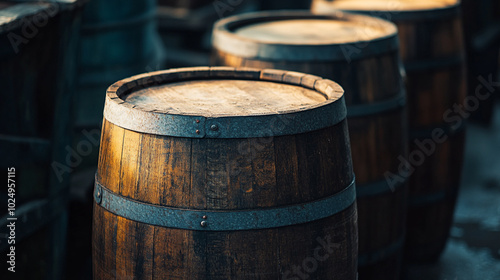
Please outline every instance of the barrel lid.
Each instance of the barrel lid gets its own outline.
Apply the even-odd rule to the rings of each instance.
[[[325,60],[336,61],[341,61],[382,54],[398,49],[397,30],[396,26],[389,22],[376,18],[346,13],[339,11],[325,15],[315,15],[305,11],[274,11],[251,13],[231,17],[220,20],[215,24],[212,40],[215,48],[224,52],[246,58],[295,61],[321,61]]]
[[[318,77],[301,73],[280,70],[220,67],[192,67],[147,73],[119,81],[108,88],[104,112],[105,119],[114,124],[133,131],[161,135],[196,138],[239,138],[262,137],[297,134],[320,129],[334,125],[346,118],[346,111],[343,95],[343,89],[335,82]]]
[[[325,13],[332,12],[339,9],[344,11],[353,12],[360,12],[383,18],[387,20],[400,21],[409,21],[435,19],[440,19],[452,16],[456,16],[459,10],[460,2],[456,0],[393,0],[389,1],[385,0],[337,0],[333,1],[319,0],[314,0],[312,6],[313,13]]]

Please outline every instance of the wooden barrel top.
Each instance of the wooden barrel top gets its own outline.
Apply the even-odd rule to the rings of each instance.
[[[340,10],[351,12],[358,12],[383,18],[392,21],[409,21],[435,19],[441,19],[456,16],[459,10],[460,2],[456,0],[419,0],[417,1],[411,0],[336,0],[332,1],[318,0],[313,0],[311,11],[314,13],[323,14],[328,14]]]
[[[251,13],[229,17],[218,21],[215,25],[212,39],[213,45],[218,50],[242,57],[248,58],[295,61],[305,61],[344,60],[348,46],[355,47],[361,43],[367,43],[362,52],[355,52],[354,56],[364,57],[377,55],[397,50],[398,46],[396,26],[389,22],[381,19],[337,11],[326,15],[316,15],[302,11],[274,11]]]
[[[196,67],[155,72],[136,76],[117,82],[108,89],[104,114],[107,120],[121,127],[139,132],[162,135],[201,138],[244,138],[296,134],[323,128],[336,124],[345,118],[346,112],[342,88],[334,82],[315,76],[300,73],[277,70],[263,70],[246,68],[238,69],[227,67]],[[290,118],[289,124],[277,130],[271,131],[264,129],[270,127],[277,116]]]
[[[457,5],[457,0],[390,0],[345,0],[336,0],[331,2],[337,7],[341,9],[346,8],[346,9],[369,10],[385,11],[390,10],[412,11],[421,10],[428,10],[444,8]]]
[[[376,39],[387,35],[387,29],[382,26],[368,26],[363,22],[348,20],[323,18],[319,19],[298,19],[270,21],[257,23],[240,27],[233,31],[239,36],[269,43],[286,44],[329,44],[336,43],[341,44],[350,42],[367,41]]]
[[[259,114],[277,114],[281,111],[291,110],[327,101],[327,97],[316,91],[302,87],[297,86],[264,81],[234,80],[222,80],[198,80],[172,83],[139,90],[124,97],[125,101],[145,108],[152,106],[163,111],[175,111],[180,114],[211,116],[220,115],[237,115],[241,116]]]

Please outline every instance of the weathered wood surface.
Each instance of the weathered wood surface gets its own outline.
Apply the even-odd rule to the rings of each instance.
[[[422,150],[415,143],[416,138],[423,139],[432,139],[431,133],[434,128],[443,129],[449,139],[443,144],[434,143],[438,148],[426,158],[423,164],[415,166],[416,170],[410,179],[410,205],[407,229],[406,254],[408,259],[415,261],[428,261],[437,259],[445,246],[451,223],[460,180],[463,157],[463,148],[464,134],[456,131],[463,122],[463,117],[450,112],[465,101],[466,83],[463,34],[458,2],[454,0],[438,1],[397,1],[390,5],[385,0],[364,1],[350,0],[330,1],[315,0],[312,6],[313,12],[326,13],[339,9],[362,12],[393,20],[398,25],[402,58],[406,67],[410,132],[410,151],[418,151]]]
[[[226,21],[228,32],[235,35],[234,40],[251,41],[256,43],[253,52],[267,54],[261,50],[271,44],[278,45],[275,51],[285,53],[287,48],[295,45],[304,52],[322,53],[325,46],[330,52],[343,54],[333,59],[304,60],[299,57],[290,56],[284,59],[277,59],[258,57],[243,57],[214,46],[212,61],[216,65],[220,65],[283,69],[309,73],[331,79],[339,83],[346,90],[345,98],[348,110],[360,105],[369,106],[395,98],[404,90],[397,47],[385,50],[377,55],[371,54],[365,47],[382,38],[395,38],[397,31],[385,22],[369,18],[337,13],[328,18],[294,13],[261,13],[253,19],[241,19],[237,17]],[[407,203],[407,191],[405,186],[393,189],[384,182],[384,175],[386,171],[396,172],[399,164],[398,157],[407,155],[407,123],[403,107],[397,107],[362,116],[348,118],[354,168],[359,191],[374,188],[373,184],[379,182],[385,187],[385,192],[358,197],[357,201],[359,217],[359,225],[360,279],[398,279],[401,267],[401,261]],[[224,28],[215,26],[214,33],[214,40]],[[359,56],[352,60],[349,55],[353,51]]]
[[[293,135],[259,138],[239,138],[231,139],[175,137],[141,133],[122,128],[104,119],[97,180],[112,192],[137,201],[157,205],[188,209],[236,211],[246,209],[265,209],[314,201],[340,192],[354,179],[346,121],[320,130]],[[357,220],[355,203],[336,215],[308,223],[268,229],[238,231],[204,231],[180,229],[149,225],[118,216],[95,204],[94,209],[93,242],[94,279],[274,279],[296,275],[293,266],[301,267],[305,259],[314,259],[316,248],[320,248],[323,240],[335,243],[326,256],[321,248],[321,259],[314,261],[318,266],[301,271],[313,279],[355,279],[357,259]],[[285,83],[281,82],[285,72],[270,72],[278,75],[267,77],[275,82],[253,81],[261,79],[260,71],[251,70],[255,77],[240,78],[231,76],[241,73],[236,70],[212,71],[226,76],[224,80],[213,81],[208,77],[190,81],[190,75],[200,68],[186,69],[179,76],[183,81],[170,80],[174,89],[187,97],[185,104],[172,102],[176,114],[212,115],[193,101],[214,98],[224,106],[214,109],[223,115],[241,116],[267,114],[276,115],[278,127],[284,124],[273,106],[283,106],[277,102],[286,94],[297,98],[297,103],[289,106],[289,112],[307,111],[303,104],[310,103],[315,107],[329,97],[311,89],[315,84],[314,79],[307,90],[300,85],[301,79],[306,84],[307,77]],[[169,96],[171,90],[166,83],[151,89],[147,84],[140,92],[130,92],[121,97],[130,107],[144,95],[139,111],[163,113],[162,107],[169,107],[169,99],[155,99],[159,96]],[[256,113],[253,104],[246,100],[258,97],[254,100],[266,108]],[[250,130],[270,129],[270,127],[241,127]],[[267,88],[268,98],[260,97]],[[206,91],[200,91],[196,85],[203,85]],[[237,85],[241,92],[231,90]],[[230,90],[220,88],[226,84]]]

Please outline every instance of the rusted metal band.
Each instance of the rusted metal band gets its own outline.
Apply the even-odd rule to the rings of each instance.
[[[354,180],[342,191],[334,195],[318,200],[302,204],[280,207],[249,210],[232,210],[220,211],[185,209],[160,206],[139,202],[122,196],[112,192],[100,184],[96,179],[94,198],[96,203],[110,212],[122,217],[139,222],[163,227],[205,231],[227,231],[250,230],[274,228],[306,223],[332,216],[350,207],[355,201],[356,193]]]
[[[357,198],[362,198],[385,194],[390,193],[392,193],[396,191],[400,188],[405,186],[407,182],[406,178],[403,182],[397,182],[392,185],[391,186],[387,180],[382,180],[364,184],[357,186]]]
[[[401,236],[395,241],[386,247],[370,252],[360,253],[358,257],[358,266],[365,266],[373,264],[388,258],[393,255],[401,251],[402,251],[404,242],[404,236]]]
[[[385,100],[374,103],[368,104],[361,104],[351,105],[347,106],[347,118],[353,118],[379,114],[385,112],[391,111],[399,108],[403,108],[406,103],[406,93],[404,88],[398,95],[390,99]]]
[[[397,35],[397,27],[392,23],[376,18],[359,15],[344,13],[339,11],[329,14],[314,15],[308,12],[300,11],[274,11],[272,12],[263,12],[249,13],[226,18],[218,21],[214,26],[212,41],[214,48],[229,54],[250,59],[263,59],[275,61],[283,60],[290,61],[348,61],[385,54],[399,50],[399,41]],[[266,43],[239,35],[234,32],[237,28],[244,26],[267,21],[292,20],[295,19],[322,19],[345,20],[353,19],[364,23],[368,26],[384,27],[391,31],[385,36],[378,38],[369,40],[344,43],[307,44],[307,41],[301,44]]]
[[[104,117],[107,121],[126,129],[143,133],[178,137],[197,138],[243,138],[268,137],[299,134],[317,130],[336,125],[345,119],[347,115],[342,89],[337,83],[307,74],[277,70],[238,69],[227,67],[197,67],[162,71],[140,75],[116,83],[108,89],[105,105]],[[261,115],[231,116],[210,117],[191,115],[171,114],[167,112],[159,112],[153,109],[142,108],[126,102],[120,97],[142,88],[174,82],[190,80],[229,79],[227,78],[263,81],[268,81],[294,85],[315,90],[328,98],[324,102],[291,111],[285,111],[274,114]]]

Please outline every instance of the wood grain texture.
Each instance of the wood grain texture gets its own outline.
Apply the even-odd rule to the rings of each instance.
[[[395,97],[402,89],[402,79],[400,73],[400,63],[397,52],[387,52],[378,56],[368,56],[362,59],[349,61],[347,57],[339,61],[310,61],[300,62],[254,58],[250,59],[234,55],[214,48],[212,56],[212,64],[217,65],[283,69],[308,73],[331,79],[339,83],[346,92],[345,99],[348,107],[361,104],[369,105]],[[349,130],[355,174],[358,186],[384,180],[384,172],[397,170],[398,156],[407,154],[407,125],[405,111],[400,108],[395,110],[365,117],[349,118]],[[404,237],[407,202],[407,191],[404,187],[396,191],[372,197],[358,198],[357,202],[359,214],[359,251],[360,255],[382,250]],[[402,246],[394,254],[359,268],[360,278],[367,279],[398,279],[402,262],[392,260],[402,259]],[[297,40],[302,37],[301,45],[322,47],[321,43],[300,33],[290,35],[293,31],[276,28],[268,32],[279,33],[281,29],[285,36],[293,36]],[[352,38],[340,36],[334,40],[341,42],[352,40]],[[286,38],[279,42],[272,42],[286,45],[290,41]],[[248,34],[238,33],[234,32],[246,41]],[[314,29],[314,26],[302,25],[303,30]],[[262,31],[269,23],[257,29]],[[262,39],[253,35],[251,40]],[[290,174],[289,180],[298,175]],[[266,43],[266,40],[256,40],[260,43]],[[384,269],[380,269],[379,265],[385,264]],[[363,47],[358,50],[363,53]],[[287,164],[292,167],[292,163]]]
[[[344,189],[354,179],[346,120],[333,126],[315,131],[293,135],[259,138],[216,139],[212,138],[187,138],[145,134],[124,129],[104,120],[97,179],[108,189],[125,197],[149,204],[199,210],[227,210],[262,209],[305,203],[333,195]],[[94,279],[276,279],[293,272],[295,266],[302,267],[304,260],[314,258],[316,249],[329,242],[333,244],[331,250],[320,251],[328,255],[321,261],[316,261],[318,267],[308,272],[310,279],[355,279],[357,262],[357,217],[355,203],[336,215],[309,223],[269,229],[238,231],[200,231],[169,228],[145,224],[116,216],[98,205],[94,205],[93,250]],[[278,126],[284,121],[276,114]],[[269,90],[277,89],[274,84]]]
[[[404,1],[402,6],[390,6],[379,1],[370,1],[344,0],[331,2],[316,0],[312,10],[325,12],[329,9],[339,8],[364,12],[371,10],[387,11],[397,16],[393,18],[399,30],[401,54],[406,67],[410,134],[423,130],[431,130],[436,127],[448,127],[455,124],[450,122],[444,113],[465,101],[466,83],[462,24],[458,9],[451,9],[458,1],[431,1],[436,4],[420,11],[405,8],[407,4],[418,6],[425,1]],[[428,261],[437,259],[444,248],[453,217],[454,206],[462,169],[464,142],[463,132],[456,135],[449,135],[449,139],[444,144],[438,144],[435,152],[430,156],[425,158],[425,162],[417,167],[415,172],[410,178],[410,201],[419,200],[423,197],[431,197],[441,191],[448,193],[445,197],[428,205],[410,206],[407,228],[406,257],[413,261]],[[440,9],[450,9],[451,11],[446,17],[436,18],[433,14],[438,13]],[[420,151],[419,147],[410,138],[410,151]],[[362,9],[359,3],[363,3]]]
[[[298,86],[260,81],[232,80],[219,80],[177,82],[136,91],[125,98],[126,102],[139,106],[148,107],[154,106],[157,110],[196,115],[212,116],[223,115],[235,115],[239,116],[261,114],[275,114],[281,111],[294,110],[306,106],[314,105],[326,101],[327,97],[316,91]]]

